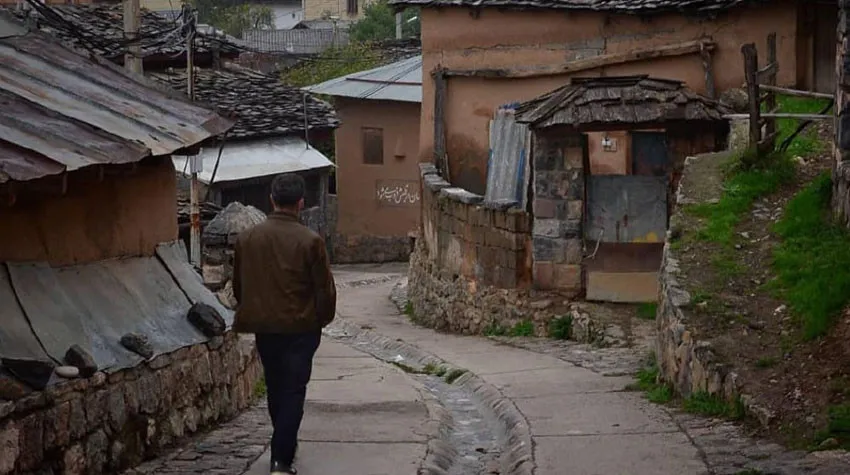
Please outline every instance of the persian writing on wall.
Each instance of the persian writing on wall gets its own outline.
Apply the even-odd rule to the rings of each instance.
[[[420,200],[420,196],[419,183],[416,181],[400,180],[377,180],[375,188],[376,196],[379,206],[410,206],[417,205]]]

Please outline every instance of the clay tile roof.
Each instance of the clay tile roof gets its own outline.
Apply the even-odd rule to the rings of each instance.
[[[678,81],[640,76],[622,76],[618,77],[573,78],[570,84],[521,104],[517,108],[517,121],[530,124],[538,128],[559,125],[567,125],[576,127],[592,125],[641,124],[655,124],[673,121],[722,121],[727,109],[717,102],[697,94]]]
[[[196,100],[215,106],[222,114],[236,119],[236,125],[229,131],[228,138],[239,139],[302,135],[304,130],[304,93],[293,87],[285,85],[276,77],[233,66],[222,69],[196,68],[195,88]],[[336,128],[339,122],[331,105],[309,94],[306,101],[308,126],[310,130]],[[170,69],[164,72],[148,73],[148,76],[177,90],[185,92],[187,88],[186,69]]]
[[[453,6],[478,8],[487,7],[523,9],[589,10],[641,14],[667,12],[700,13],[709,13],[722,11],[744,4],[772,1],[773,0],[389,0],[390,5],[430,7],[448,7]]]
[[[34,10],[20,11],[13,7],[2,7],[22,20],[28,18],[36,22],[39,29],[56,37],[67,44],[90,51],[111,60],[122,60],[125,53],[123,26],[123,3],[112,3],[77,5],[50,5],[50,8],[69,22],[68,28],[58,26],[62,23],[46,18]],[[142,56],[172,56],[181,54],[184,50],[185,41],[179,31],[171,34],[179,25],[173,20],[146,9],[142,9],[140,34],[144,39],[141,43]],[[199,34],[195,42],[196,55],[210,53],[213,47],[217,47],[223,55],[238,55],[241,47],[231,40]]]

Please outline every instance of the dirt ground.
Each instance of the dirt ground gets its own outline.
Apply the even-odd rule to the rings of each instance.
[[[798,175],[795,182],[764,198],[759,199],[736,227],[734,250],[725,250],[718,244],[685,238],[677,253],[683,273],[683,283],[696,301],[691,317],[698,338],[712,341],[718,353],[740,376],[745,392],[773,412],[774,418],[768,428],[754,426],[753,430],[778,439],[791,446],[805,448],[821,442],[816,433],[825,426],[827,407],[850,401],[850,311],[846,311],[828,336],[814,341],[802,341],[798,326],[781,300],[775,298],[764,285],[774,277],[771,267],[772,253],[778,242],[771,225],[779,220],[788,201],[814,178],[831,167],[831,157],[825,152],[818,156],[798,161]],[[823,141],[832,142],[831,126],[821,126],[817,132]],[[682,229],[697,229],[699,218],[690,215]],[[727,265],[718,265],[718,255],[721,261]]]

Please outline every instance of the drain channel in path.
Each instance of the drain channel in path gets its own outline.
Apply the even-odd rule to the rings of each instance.
[[[498,423],[493,416],[480,409],[481,405],[474,396],[462,388],[447,382],[446,378],[451,379],[449,373],[438,376],[430,373],[429,368],[421,367],[416,363],[404,360],[401,356],[389,349],[379,346],[368,340],[347,334],[344,330],[329,327],[325,333],[336,340],[349,345],[387,363],[395,364],[421,383],[451,417],[451,426],[447,442],[457,454],[450,468],[446,473],[450,475],[480,475],[499,474],[499,459],[504,441],[498,428]]]

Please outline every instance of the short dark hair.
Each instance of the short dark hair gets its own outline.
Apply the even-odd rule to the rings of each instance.
[[[285,173],[277,176],[273,179],[271,187],[271,195],[272,199],[277,206],[284,207],[293,206],[304,197],[305,191],[305,180],[300,176],[293,173]]]

